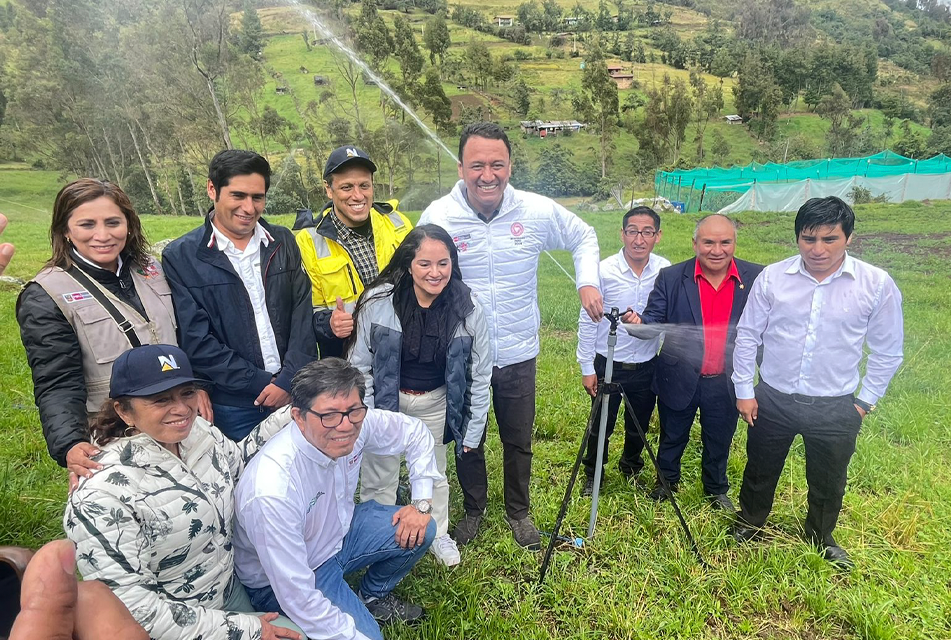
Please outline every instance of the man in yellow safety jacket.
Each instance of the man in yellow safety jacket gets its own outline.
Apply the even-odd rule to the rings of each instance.
[[[358,297],[388,263],[397,247],[412,228],[411,222],[397,210],[398,201],[373,202],[373,175],[377,167],[363,150],[353,146],[345,146],[334,150],[328,158],[323,175],[328,202],[317,217],[308,210],[300,211],[294,228],[304,267],[312,282],[314,315],[313,322],[321,358],[332,356],[342,356],[343,342],[353,331],[352,312]]]

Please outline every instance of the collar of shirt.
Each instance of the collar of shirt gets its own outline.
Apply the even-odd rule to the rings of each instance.
[[[77,257],[87,264],[95,268],[105,271],[110,271],[112,270],[105,269],[101,266],[95,263],[87,258],[77,250],[73,249],[73,255]],[[114,275],[118,275],[122,270],[123,261],[120,253],[117,257],[117,268]]]
[[[294,419],[289,424],[291,439],[295,446],[300,450],[302,454],[312,460],[321,467],[332,467],[335,461],[318,449],[307,440]]]
[[[736,259],[731,260],[729,269],[726,276],[723,281],[717,289],[722,288],[723,284],[732,278],[742,284],[742,281],[739,275],[735,260]],[[699,259],[695,261],[695,269],[694,276],[695,280],[701,277],[709,283],[710,281],[705,274],[702,269]]]
[[[657,273],[661,267],[660,265],[661,261],[660,257],[653,253],[649,253],[648,261],[639,277],[627,260],[622,247],[618,254],[620,264],[629,271],[633,278],[640,280],[648,278]]]
[[[212,230],[211,237],[207,246],[210,248],[216,246],[220,251],[225,252],[230,251],[239,254],[244,253],[248,248],[252,247],[257,248],[262,242],[266,247],[274,239],[260,223],[256,224],[254,233],[245,250],[239,250],[231,239],[226,236],[217,228],[212,219]]]
[[[345,241],[353,239],[368,242],[372,239],[372,224],[368,218],[365,226],[367,233],[362,233],[345,225],[336,214],[335,210],[331,208],[330,216],[339,238]]]
[[[844,274],[848,275],[854,280],[856,279],[855,260],[847,252],[843,262],[832,276],[823,281],[828,282],[833,280]],[[787,268],[784,273],[792,275],[798,272],[799,273],[815,282],[819,282],[808,271],[800,254]]]
[[[505,191],[503,194],[503,198],[498,207],[492,212],[491,216],[486,216],[474,208],[468,198],[468,191],[464,185],[461,190],[465,200],[470,209],[477,215],[479,219],[486,223],[491,222],[499,213],[505,200],[506,194],[508,190],[508,184]]]

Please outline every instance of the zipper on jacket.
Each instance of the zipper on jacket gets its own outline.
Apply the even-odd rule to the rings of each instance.
[[[498,355],[499,331],[499,312],[497,307],[494,263],[493,242],[493,235],[491,227],[491,223],[496,219],[496,216],[486,224],[486,234],[489,263],[489,287],[491,294],[493,317],[492,321],[495,329],[495,338],[493,346],[493,362],[498,363],[499,359]]]
[[[356,285],[352,268],[351,264],[348,263],[346,266],[352,289],[353,295],[357,295]]]

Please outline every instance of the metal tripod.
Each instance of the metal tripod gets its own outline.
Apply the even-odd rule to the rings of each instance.
[[[610,321],[610,328],[607,340],[607,353],[604,379],[593,402],[585,430],[559,512],[546,551],[540,571],[539,584],[543,583],[555,547],[559,540],[559,532],[563,522],[596,417],[599,417],[598,442],[591,510],[587,535],[588,541],[593,538],[596,524],[601,482],[603,474],[603,454],[606,435],[609,403],[611,394],[620,394],[626,411],[636,428],[638,435],[644,443],[644,448],[654,466],[657,477],[670,501],[693,552],[701,566],[706,566],[695,540],[691,534],[673,493],[671,486],[659,469],[656,456],[634,412],[629,400],[620,385],[613,382],[613,361],[617,337],[617,328],[620,316],[619,310],[615,307],[604,317]]]

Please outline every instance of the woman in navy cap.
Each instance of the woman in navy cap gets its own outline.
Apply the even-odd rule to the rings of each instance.
[[[103,467],[90,478],[81,478],[77,489],[70,495],[64,518],[65,533],[77,545],[77,566],[85,579],[99,580],[108,585],[152,638],[222,640],[238,637],[259,638],[305,638],[296,625],[274,613],[254,613],[244,588],[235,577],[232,542],[233,490],[247,461],[290,420],[289,406],[274,413],[236,444],[197,414],[197,380],[184,352],[175,346],[158,344],[138,347],[119,355],[112,368],[109,396],[89,428],[92,441],[102,450],[95,458]]]

